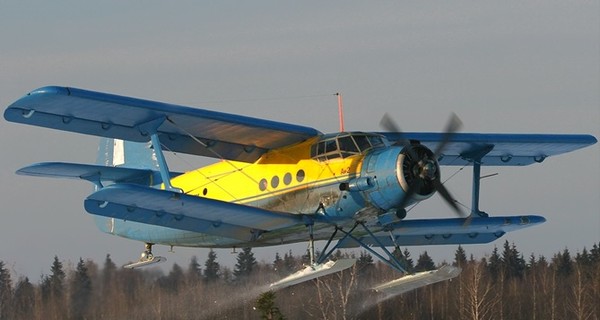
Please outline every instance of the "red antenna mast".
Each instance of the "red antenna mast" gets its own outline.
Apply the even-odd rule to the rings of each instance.
[[[340,93],[336,93],[333,95],[336,95],[338,100],[338,109],[340,128],[340,132],[344,132],[344,122],[343,107],[342,96]]]

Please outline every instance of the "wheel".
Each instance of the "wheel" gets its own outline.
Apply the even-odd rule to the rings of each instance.
[[[406,210],[402,209],[398,209],[400,210],[396,210],[396,214],[397,218],[401,220],[405,218],[407,215],[407,214]]]

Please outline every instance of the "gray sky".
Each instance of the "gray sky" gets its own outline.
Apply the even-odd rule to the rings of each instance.
[[[307,1],[286,3],[279,1],[185,1],[177,2],[69,1],[4,1],[0,3],[0,105],[4,108],[32,89],[47,85],[64,85],[306,125],[328,133],[338,130],[336,92],[343,93],[347,130],[380,130],[378,123],[385,111],[391,114],[405,131],[441,131],[451,111],[462,118],[465,132],[588,133],[600,137],[600,25],[598,1],[512,1],[490,2],[462,1],[440,2]],[[102,262],[108,252],[119,265],[138,257],[143,244],[100,233],[83,209],[83,200],[91,191],[91,185],[82,182],[17,176],[13,172],[24,165],[45,161],[94,162],[98,138],[9,123],[0,121],[0,165],[2,216],[0,227],[0,258],[18,275],[25,275],[37,282],[41,273],[47,274],[54,255],[74,263],[81,257]],[[596,146],[567,155],[547,159],[543,164],[520,168],[484,168],[483,174],[499,172],[499,176],[482,181],[481,209],[492,215],[540,214],[548,218],[548,223],[508,235],[493,244],[466,246],[467,252],[481,258],[508,239],[527,257],[531,252],[548,256],[567,247],[574,253],[600,240],[600,148]],[[415,217],[449,217],[451,212],[436,195],[410,212]],[[470,204],[470,170],[464,170],[446,184],[460,202]],[[186,266],[192,254],[204,261],[206,249],[177,249],[169,254],[166,247],[156,247],[154,252]],[[173,159],[172,168],[189,170],[212,161],[200,158]],[[451,259],[456,247],[426,248],[436,261]],[[287,252],[287,246],[257,251],[259,259],[272,260],[276,251]],[[219,260],[224,264],[235,260],[226,250],[219,250]],[[449,177],[457,168],[444,168],[444,176]],[[422,248],[410,248],[415,258]]]

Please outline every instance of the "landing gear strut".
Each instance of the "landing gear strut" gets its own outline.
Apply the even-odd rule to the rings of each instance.
[[[145,251],[142,252],[139,261],[142,262],[146,261],[151,260],[153,259],[152,248],[153,244],[151,243],[146,243],[145,246]]]

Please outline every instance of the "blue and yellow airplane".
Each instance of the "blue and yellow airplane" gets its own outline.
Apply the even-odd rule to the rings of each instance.
[[[542,162],[548,157],[568,152],[597,143],[592,135],[457,133],[461,122],[454,115],[443,133],[402,133],[387,115],[381,122],[387,132],[343,132],[324,134],[313,128],[67,87],[50,86],[34,90],[12,104],[5,110],[4,117],[9,121],[103,137],[99,151],[99,164],[39,163],[21,169],[16,173],[37,176],[82,179],[95,184],[95,191],[84,200],[85,210],[95,216],[101,231],[144,242],[145,248],[140,261],[129,266],[137,267],[165,260],[152,254],[152,245],[222,248],[270,246],[308,241],[312,266],[275,284],[273,288],[284,287],[352,266],[353,260],[328,262],[333,252],[340,248],[362,247],[398,271],[406,273],[402,264],[387,248],[402,246],[488,243],[501,237],[508,232],[542,223],[546,220],[540,216],[490,216],[479,209],[479,186],[481,166],[524,166]],[[440,166],[473,166],[471,212],[463,213],[441,181]],[[407,219],[407,207],[429,198],[437,191],[460,217],[437,219]],[[448,267],[423,275],[413,275],[378,287],[382,292],[396,292],[456,276],[460,270]],[[163,151],[175,152],[220,159],[217,163],[185,173],[170,172]],[[327,241],[319,256],[315,255],[314,243],[317,239]]]

